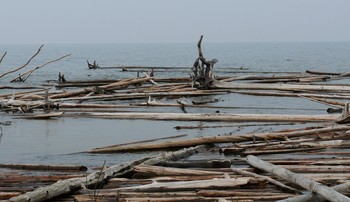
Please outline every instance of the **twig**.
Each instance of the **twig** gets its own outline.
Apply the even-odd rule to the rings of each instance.
[[[26,81],[31,74],[36,70],[41,68],[51,63],[56,62],[62,59],[71,55],[72,54],[69,54],[65,55],[57,59],[52,60],[45,63],[39,66],[37,66],[37,67],[22,74],[21,74],[10,81],[13,82],[14,82],[21,78],[21,77],[26,76],[26,77],[21,79],[22,82]]]
[[[45,45],[41,45],[40,47],[34,55],[23,65],[17,68],[7,72],[1,75],[0,74],[0,78],[1,78],[9,74],[17,71],[27,66],[32,60],[33,59],[38,55],[41,50],[41,48]]]

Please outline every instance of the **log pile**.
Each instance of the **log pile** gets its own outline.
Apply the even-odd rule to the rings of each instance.
[[[308,71],[304,72],[261,72],[240,68],[235,69],[213,68],[217,60],[205,60],[201,49],[202,35],[197,45],[199,55],[194,64],[190,76],[168,77],[166,72],[188,73],[189,68],[177,67],[164,67],[132,66],[114,67],[122,72],[138,72],[138,76],[108,80],[69,81],[69,76],[63,79],[61,72],[57,82],[53,84],[44,84],[33,90],[17,89],[0,95],[0,112],[8,117],[38,119],[67,118],[122,119],[142,119],[154,121],[176,121],[193,125],[175,126],[176,130],[183,130],[187,132],[223,128],[231,128],[235,131],[229,133],[202,137],[186,134],[133,142],[129,144],[118,144],[90,149],[82,154],[126,153],[131,156],[133,152],[161,151],[158,156],[151,156],[108,167],[102,167],[99,171],[84,173],[84,167],[0,164],[3,171],[0,175],[0,199],[15,201],[116,201],[314,201],[349,201],[350,159],[349,120],[349,105],[346,101],[350,95],[350,85],[341,82],[348,77],[350,73]],[[275,105],[273,107],[233,105],[225,99],[230,96],[247,96],[249,100],[264,97],[281,97],[317,103],[323,107],[312,109],[302,106],[288,108]],[[89,69],[103,70],[108,67],[100,67],[95,60],[91,65],[88,61]],[[257,110],[257,113],[237,113],[236,110],[243,110]],[[34,178],[27,173],[37,173]],[[327,82],[336,80],[337,84]],[[20,172],[16,169],[28,169]],[[4,73],[0,77],[8,75]]]

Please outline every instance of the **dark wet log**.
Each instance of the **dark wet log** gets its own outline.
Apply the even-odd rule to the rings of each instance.
[[[31,170],[43,170],[50,171],[48,170],[61,171],[87,171],[87,167],[83,166],[79,166],[63,165],[49,165],[31,164],[0,164],[0,168],[10,168],[14,169]]]
[[[330,201],[345,202],[350,200],[348,197],[330,188],[307,178],[303,175],[294,173],[288,170],[278,166],[272,164],[262,160],[254,156],[250,155],[248,156],[247,157],[247,163],[254,167],[265,171],[278,176],[292,183],[294,183],[312,192],[318,193]]]
[[[315,71],[311,70],[306,70],[306,73],[320,75],[327,75],[338,76],[342,74],[340,73],[326,72]]]
[[[89,63],[88,59],[87,61],[88,67],[90,69],[96,69],[101,67],[96,63],[96,61],[93,62],[93,64]]]
[[[186,147],[207,144],[219,143],[236,142],[241,142],[255,140],[284,139],[292,137],[296,137],[326,133],[334,132],[339,131],[350,130],[350,126],[345,126],[340,125],[338,126],[333,126],[325,128],[308,130],[287,132],[273,133],[247,134],[243,135],[227,136],[218,136],[210,137],[196,138],[185,140],[158,143],[150,144],[141,144],[130,146],[123,146],[111,148],[108,148],[108,150],[104,150],[94,149],[87,152],[94,153],[100,153],[123,152],[127,152],[144,150],[161,149],[166,149],[180,147]]]
[[[229,160],[197,160],[191,161],[185,160],[187,161],[164,161],[160,162],[157,164],[155,165],[168,167],[185,168],[227,168],[231,167],[231,161]]]

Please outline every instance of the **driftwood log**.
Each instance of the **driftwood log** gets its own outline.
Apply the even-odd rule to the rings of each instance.
[[[9,200],[12,202],[36,202],[48,200],[55,197],[65,194],[67,194],[80,189],[105,182],[114,177],[116,177],[131,171],[134,166],[142,164],[148,165],[152,165],[161,161],[174,160],[185,158],[193,154],[199,150],[204,148],[202,147],[194,147],[172,152],[168,152],[152,158],[148,157],[112,166],[104,170],[95,172],[90,174],[86,177],[75,178],[59,181],[51,185],[39,188],[33,191],[14,197]]]
[[[314,192],[321,195],[330,201],[339,202],[346,202],[350,201],[350,198],[328,187],[307,178],[303,175],[294,173],[288,170],[270,163],[262,160],[254,156],[250,155],[248,156],[247,157],[247,163],[256,168],[260,169],[278,176],[288,181],[298,185],[312,192]]]
[[[253,134],[249,134],[229,136],[220,136],[208,137],[196,138],[185,140],[173,141],[163,142],[151,144],[144,144],[128,145],[113,147],[109,147],[105,149],[94,149],[87,152],[94,153],[105,153],[122,152],[126,152],[157,149],[164,149],[195,146],[200,145],[218,143],[226,143],[235,142],[235,143],[254,140],[259,140],[282,139],[286,139],[292,137],[298,137],[308,135],[319,135],[323,133],[350,130],[350,126],[344,125],[335,125],[337,126],[325,127],[327,128],[313,129],[300,131],[284,132],[267,133]]]
[[[309,193],[309,194],[298,196],[292,198],[288,198],[277,202],[313,202],[315,201],[320,202],[328,200],[324,197],[318,194],[313,193]],[[331,188],[338,192],[343,193],[345,194],[350,193],[350,181],[348,181],[344,183],[339,185],[334,186]]]

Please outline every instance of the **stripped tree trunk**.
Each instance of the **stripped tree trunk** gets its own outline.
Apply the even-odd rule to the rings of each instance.
[[[278,176],[288,181],[298,185],[312,192],[318,193],[330,201],[337,202],[346,202],[350,201],[350,198],[328,187],[307,178],[303,175],[294,173],[288,170],[270,163],[262,160],[254,156],[250,155],[248,156],[247,157],[247,163],[256,168],[260,169]]]

